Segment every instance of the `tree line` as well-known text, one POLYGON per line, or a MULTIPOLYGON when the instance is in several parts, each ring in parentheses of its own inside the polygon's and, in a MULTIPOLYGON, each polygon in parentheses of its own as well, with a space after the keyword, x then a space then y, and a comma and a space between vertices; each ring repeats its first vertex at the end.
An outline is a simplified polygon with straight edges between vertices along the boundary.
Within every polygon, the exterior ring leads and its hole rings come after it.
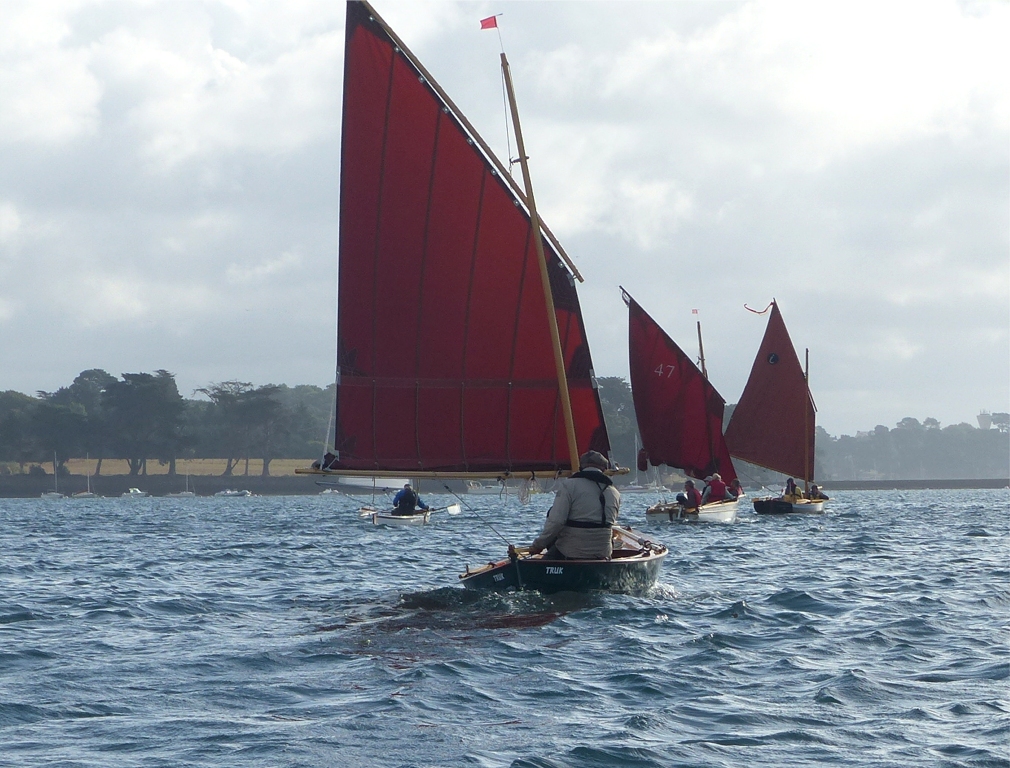
MULTIPOLYGON (((56 460, 57 472, 69 458, 96 458, 99 475, 103 458, 127 460, 131 475, 144 475, 150 459, 168 466, 168 474, 175 474, 176 460, 187 458, 226 459, 225 475, 231 475, 243 461, 262 460, 262 475, 269 475, 270 462, 276 458, 313 460, 325 450, 335 394, 334 386, 253 385, 247 382, 231 381, 211 384, 192 393, 203 397, 183 398, 172 373, 162 369, 151 373, 125 373, 118 378, 99 368, 81 372, 69 386, 31 396, 13 391, 0 392, 0 471, 20 471, 56 460)), ((1010 416, 992 413, 993 429, 983 430, 966 423, 942 427, 936 419, 903 418, 894 428, 879 425, 869 432, 834 437, 817 427, 816 476, 818 480, 1006 478, 1010 464, 1010 416)), ((600 377, 599 391, 615 460, 622 466, 635 467, 637 424, 630 385, 622 377, 600 377)), ((773 478, 761 469, 741 465, 740 474, 753 482, 769 482, 773 478)), ((727 406, 726 424, 734 406, 727 406)))
POLYGON ((262 459, 262 475, 269 475, 270 462, 276 458, 310 458, 321 455, 334 394, 332 386, 325 389, 315 386, 268 385, 256 387, 247 382, 231 381, 213 384, 195 391, 205 399, 182 397, 173 374, 163 369, 150 373, 123 373, 120 379, 99 368, 81 372, 70 385, 53 392, 39 391, 35 397, 12 391, 0 392, 0 461, 16 465, 22 473, 28 465, 54 462, 59 473, 68 458, 97 458, 97 474, 101 473, 102 459, 125 459, 131 475, 146 475, 149 459, 168 465, 168 474, 175 474, 176 460, 184 458, 226 458, 225 475, 231 475, 242 461, 262 459))

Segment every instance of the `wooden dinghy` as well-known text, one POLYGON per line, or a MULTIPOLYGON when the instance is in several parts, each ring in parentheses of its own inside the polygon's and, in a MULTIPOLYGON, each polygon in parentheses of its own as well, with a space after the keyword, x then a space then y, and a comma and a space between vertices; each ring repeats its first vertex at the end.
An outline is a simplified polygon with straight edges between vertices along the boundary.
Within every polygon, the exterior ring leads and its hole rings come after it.
POLYGON ((756 514, 777 515, 803 513, 824 513, 824 500, 799 500, 795 502, 791 502, 779 497, 764 497, 753 499, 756 514))
POLYGON ((729 523, 735 522, 738 516, 739 500, 727 500, 703 505, 695 510, 685 510, 677 502, 655 504, 646 510, 646 518, 648 522, 706 522, 729 523))
POLYGON ((421 510, 414 514, 406 515, 398 515, 392 510, 385 510, 383 511, 375 510, 370 512, 371 521, 375 525, 400 526, 414 526, 427 524, 431 516, 431 510, 421 510))
POLYGON ((503 591, 523 589, 549 593, 568 591, 580 592, 597 590, 626 593, 641 593, 651 588, 657 580, 663 560, 669 552, 664 545, 651 541, 642 534, 629 528, 614 527, 614 555, 608 560, 547 560, 541 555, 529 556, 527 548, 510 548, 509 557, 474 569, 468 566, 466 572, 460 575, 460 581, 467 589, 503 591))

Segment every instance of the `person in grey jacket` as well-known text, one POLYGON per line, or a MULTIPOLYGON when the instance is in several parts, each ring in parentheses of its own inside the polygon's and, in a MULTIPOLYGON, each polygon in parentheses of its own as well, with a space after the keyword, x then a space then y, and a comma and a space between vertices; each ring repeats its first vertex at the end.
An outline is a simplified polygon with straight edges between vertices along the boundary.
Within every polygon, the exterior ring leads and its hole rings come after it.
POLYGON ((534 541, 529 549, 530 555, 546 550, 545 559, 608 559, 612 553, 612 528, 619 515, 620 495, 610 478, 602 471, 608 468, 607 459, 598 452, 590 451, 580 456, 580 472, 561 480, 542 532, 534 541))

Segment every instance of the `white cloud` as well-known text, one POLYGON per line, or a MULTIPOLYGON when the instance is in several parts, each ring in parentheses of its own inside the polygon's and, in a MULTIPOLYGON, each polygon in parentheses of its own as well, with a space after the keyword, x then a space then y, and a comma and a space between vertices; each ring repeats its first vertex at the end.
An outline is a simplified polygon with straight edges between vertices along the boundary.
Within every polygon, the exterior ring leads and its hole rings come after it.
POLYGON ((100 85, 89 70, 89 51, 66 44, 70 31, 66 16, 77 7, 78 3, 22 2, 4 2, 2 28, 0 35, 0 92, 3 96, 3 105, 0 109, 0 143, 24 142, 39 144, 59 144, 96 132, 98 124, 98 102, 101 95, 100 85))
POLYGON ((21 226, 21 219, 15 206, 9 203, 0 204, 0 244, 11 241, 21 226))
MULTIPOLYGON (((689 309, 702 309, 713 376, 729 401, 739 395, 763 327, 741 308, 778 297, 798 347, 811 347, 820 420, 831 431, 865 429, 909 415, 961 422, 982 407, 1006 411, 1010 301, 1010 109, 1008 103, 1010 5, 1003 3, 529 3, 507 3, 502 32, 512 64, 540 210, 588 280, 579 290, 599 375, 626 374, 626 315, 615 286, 623 283, 688 348, 694 333, 689 309)), ((0 389, 55 390, 85 368, 177 371, 184 390, 227 379, 328 384, 336 275, 338 163, 344 5, 327 0, 150 2, 6 2, 0 42, 0 144, 0 320, 15 345, 0 346, 0 389)), ((484 3, 378 2, 378 9, 489 141, 506 156, 496 34, 478 31, 478 18, 503 10, 484 3)))

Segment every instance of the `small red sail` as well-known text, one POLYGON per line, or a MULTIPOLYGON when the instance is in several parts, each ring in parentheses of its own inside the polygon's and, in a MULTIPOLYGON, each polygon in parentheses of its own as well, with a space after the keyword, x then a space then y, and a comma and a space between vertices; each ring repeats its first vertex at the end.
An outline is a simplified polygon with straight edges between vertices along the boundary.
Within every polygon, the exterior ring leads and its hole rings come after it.
MULTIPOLYGON (((400 472, 419 471, 492 473, 551 472, 569 467, 569 454, 541 278, 528 213, 457 116, 366 3, 348 2, 344 76, 339 253, 337 414, 334 469, 400 472)), ((579 452, 594 448, 607 456, 609 446, 579 303, 572 276, 546 238, 544 244, 568 380, 579 452)))
POLYGON ((721 431, 725 401, 686 354, 632 298, 626 295, 630 313, 629 328, 629 348, 631 383, 636 414, 644 452, 651 463, 680 468, 690 476, 701 479, 718 471, 727 484, 737 477, 721 431))
POLYGON ((786 328, 777 304, 773 301, 767 327, 747 383, 728 425, 726 439, 732 455, 739 459, 808 481, 813 478, 814 460, 815 409, 809 392, 805 375, 786 328))

